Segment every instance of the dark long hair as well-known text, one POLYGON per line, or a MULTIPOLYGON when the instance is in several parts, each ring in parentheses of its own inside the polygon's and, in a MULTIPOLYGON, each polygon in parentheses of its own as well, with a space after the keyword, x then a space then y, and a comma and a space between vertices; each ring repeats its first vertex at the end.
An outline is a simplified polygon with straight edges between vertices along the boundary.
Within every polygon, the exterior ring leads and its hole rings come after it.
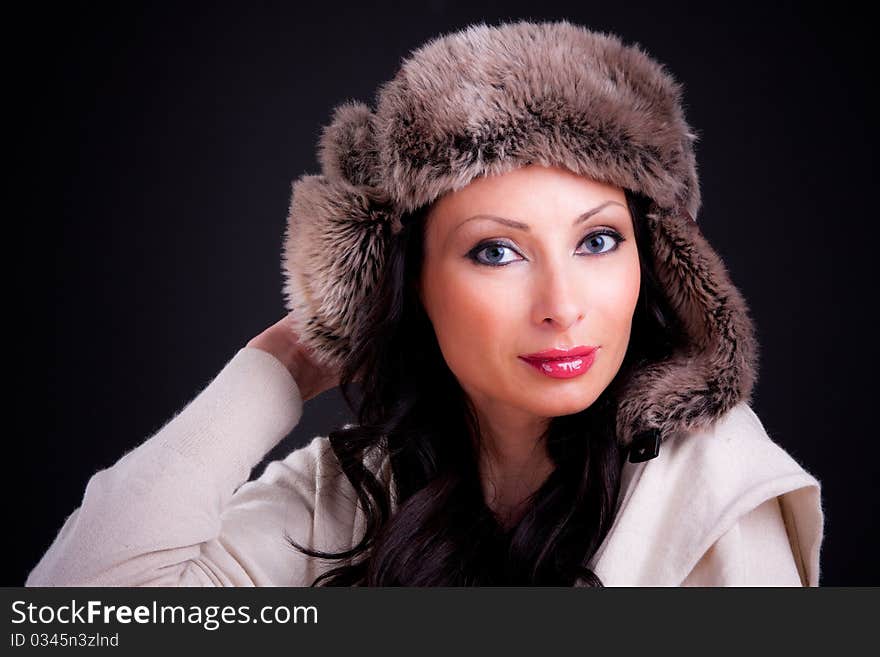
POLYGON ((683 334, 654 274, 647 223, 649 199, 626 190, 641 266, 641 287, 627 352, 618 374, 592 405, 576 414, 550 418, 545 445, 556 468, 528 500, 526 512, 512 529, 505 531, 484 501, 474 440, 480 436, 478 420, 462 389, 443 358, 432 326, 416 293, 423 257, 425 208, 405 217, 404 230, 391 239, 383 277, 366 319, 355 331, 350 357, 343 363, 340 377, 343 396, 358 422, 327 434, 341 469, 355 490, 367 520, 364 534, 353 548, 335 553, 309 549, 286 537, 295 548, 312 557, 342 562, 317 577, 312 586, 464 586, 533 585, 572 586, 581 577, 589 587, 603 584, 586 564, 606 535, 614 518, 625 452, 616 439, 615 418, 617 393, 629 374, 644 363, 665 357, 681 340, 683 334), (397 492, 397 511, 391 514, 390 493, 365 464, 365 454, 375 448, 387 451, 397 492), (351 388, 357 380, 361 399, 354 402, 351 388))

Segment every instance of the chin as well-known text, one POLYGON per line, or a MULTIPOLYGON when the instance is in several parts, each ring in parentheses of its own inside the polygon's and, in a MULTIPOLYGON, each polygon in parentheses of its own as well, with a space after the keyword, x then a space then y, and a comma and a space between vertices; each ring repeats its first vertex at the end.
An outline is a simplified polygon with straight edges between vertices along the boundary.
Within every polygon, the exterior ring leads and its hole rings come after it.
MULTIPOLYGON (((535 414, 547 417, 555 417, 575 414, 587 408, 593 404, 598 396, 592 392, 579 394, 574 390, 571 394, 556 394, 548 398, 545 403, 538 406, 534 409, 535 414)), ((534 405, 534 399, 531 404, 534 405)))

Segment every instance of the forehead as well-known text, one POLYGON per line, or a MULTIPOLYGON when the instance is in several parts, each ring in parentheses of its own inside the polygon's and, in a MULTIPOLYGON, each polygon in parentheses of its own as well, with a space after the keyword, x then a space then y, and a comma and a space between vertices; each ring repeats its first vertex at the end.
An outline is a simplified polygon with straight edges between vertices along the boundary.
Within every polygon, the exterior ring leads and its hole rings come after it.
POLYGON ((428 213, 428 230, 442 233, 455 227, 457 223, 471 215, 483 213, 499 215, 513 219, 542 221, 557 218, 561 222, 570 222, 573 217, 608 200, 614 200, 626 206, 626 197, 622 188, 579 175, 560 167, 548 167, 533 164, 496 175, 476 178, 460 190, 448 192, 433 203, 428 213))

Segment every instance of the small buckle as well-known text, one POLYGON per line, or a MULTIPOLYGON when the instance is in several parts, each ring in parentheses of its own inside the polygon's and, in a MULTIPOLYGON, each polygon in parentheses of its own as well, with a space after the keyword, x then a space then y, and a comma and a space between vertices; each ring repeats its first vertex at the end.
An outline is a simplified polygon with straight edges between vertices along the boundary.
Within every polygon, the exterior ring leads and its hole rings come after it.
POLYGON ((661 440, 661 433, 659 429, 654 428, 636 434, 631 442, 630 449, 629 461, 633 463, 643 462, 658 457, 661 440))

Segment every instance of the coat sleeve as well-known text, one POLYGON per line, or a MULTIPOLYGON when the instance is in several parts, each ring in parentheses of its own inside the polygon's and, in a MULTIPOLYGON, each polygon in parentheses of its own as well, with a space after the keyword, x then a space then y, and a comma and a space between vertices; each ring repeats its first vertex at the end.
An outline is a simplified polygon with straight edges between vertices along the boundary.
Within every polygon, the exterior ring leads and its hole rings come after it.
POLYGON ((226 364, 215 378, 181 411, 152 436, 108 468, 95 473, 88 482, 80 505, 68 516, 51 545, 27 577, 25 586, 197 586, 308 585, 312 564, 286 543, 284 532, 311 546, 315 512, 316 488, 315 477, 326 454, 326 439, 317 438, 282 461, 273 462, 259 479, 247 483, 252 468, 296 425, 302 415, 302 399, 290 371, 274 356, 256 348, 244 347, 226 364))
POLYGON ((681 586, 750 586, 799 587, 804 585, 796 560, 795 550, 790 541, 783 518, 779 496, 774 496, 765 501, 743 516, 708 549, 681 586))

